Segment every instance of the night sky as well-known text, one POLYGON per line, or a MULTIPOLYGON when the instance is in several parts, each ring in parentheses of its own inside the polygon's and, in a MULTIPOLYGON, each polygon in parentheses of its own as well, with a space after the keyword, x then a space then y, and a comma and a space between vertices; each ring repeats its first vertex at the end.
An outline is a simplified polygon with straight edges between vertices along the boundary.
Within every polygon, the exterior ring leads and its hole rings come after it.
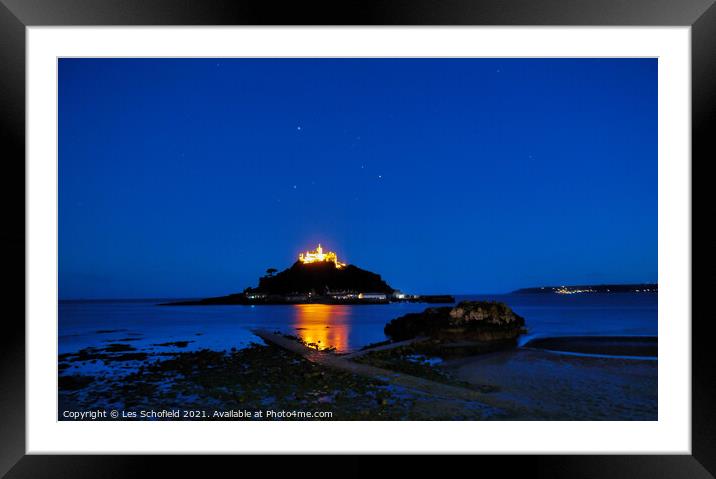
POLYGON ((299 252, 321 245, 337 252, 341 260, 381 274, 391 286, 410 293, 500 293, 527 286, 657 281, 657 60, 644 59, 60 59, 59 68, 59 298, 159 298, 222 295, 253 286, 269 266, 281 270, 291 265, 299 252))

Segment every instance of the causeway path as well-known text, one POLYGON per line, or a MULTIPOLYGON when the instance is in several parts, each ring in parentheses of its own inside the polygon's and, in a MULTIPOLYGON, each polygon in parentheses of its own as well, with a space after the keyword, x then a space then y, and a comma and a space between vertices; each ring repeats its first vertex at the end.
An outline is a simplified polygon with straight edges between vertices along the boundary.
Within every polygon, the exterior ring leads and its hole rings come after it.
POLYGON ((392 384, 440 398, 451 400, 476 401, 491 406, 503 409, 514 410, 516 406, 514 403, 498 398, 491 394, 456 386, 445 384, 414 376, 354 362, 330 352, 322 351, 310 348, 296 340, 264 330, 252 330, 253 333, 268 343, 272 344, 299 355, 314 363, 392 384))
POLYGON ((384 351, 421 342, 427 340, 427 337, 417 337, 415 338, 386 344, 382 344, 377 346, 359 350, 352 353, 347 354, 339 356, 343 359, 353 359, 364 355, 370 353, 380 351, 384 351))

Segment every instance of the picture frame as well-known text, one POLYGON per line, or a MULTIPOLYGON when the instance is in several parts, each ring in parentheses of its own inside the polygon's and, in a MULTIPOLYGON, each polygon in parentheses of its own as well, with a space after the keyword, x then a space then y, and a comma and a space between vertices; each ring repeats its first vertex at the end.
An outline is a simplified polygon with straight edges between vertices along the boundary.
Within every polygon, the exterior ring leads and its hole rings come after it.
MULTIPOLYGON (((694 0, 655 4, 647 0, 632 1, 626 6, 618 0, 588 1, 541 0, 538 6, 528 1, 482 1, 456 0, 435 4, 426 1, 408 2, 363 2, 349 5, 342 12, 321 4, 299 4, 286 8, 265 3, 219 0, 211 2, 129 1, 120 4, 104 0, 87 3, 74 0, 24 2, 20 0, 0 0, 0 97, 6 178, 14 178, 2 192, 5 208, 3 246, 11 275, 5 291, 17 309, 6 316, 0 359, 2 370, 0 402, 0 422, 2 433, 0 452, 0 472, 8 477, 122 477, 139 471, 149 476, 175 468, 185 474, 206 468, 210 459, 213 467, 221 465, 208 457, 197 458, 109 456, 42 456, 25 454, 25 346, 24 301, 25 255, 25 210, 15 206, 25 194, 24 176, 25 152, 25 29, 30 26, 253 25, 415 25, 610 26, 691 26, 692 44, 692 179, 693 165, 706 163, 713 155, 708 124, 716 111, 714 76, 716 70, 716 9, 712 0, 694 0)), ((509 469, 558 477, 712 477, 716 474, 716 415, 713 410, 716 394, 713 378, 714 359, 710 342, 710 320, 694 308, 692 314, 692 454, 669 456, 525 456, 509 460, 509 469)), ((699 306, 696 296, 704 298, 708 282, 699 282, 693 277, 692 306, 699 306)), ((710 269, 713 263, 708 256, 693 265, 692 275, 710 269)), ((344 467, 366 468, 367 459, 352 457, 344 467)), ((508 461, 499 456, 489 456, 481 459, 502 468, 508 461)), ((697 242, 692 218, 692 252, 709 252, 697 242)), ((694 196, 692 187, 692 202, 695 207, 704 199, 694 196)), ((220 462, 227 463, 232 459, 224 456, 220 462)), ((295 468, 296 463, 278 467, 295 468)))

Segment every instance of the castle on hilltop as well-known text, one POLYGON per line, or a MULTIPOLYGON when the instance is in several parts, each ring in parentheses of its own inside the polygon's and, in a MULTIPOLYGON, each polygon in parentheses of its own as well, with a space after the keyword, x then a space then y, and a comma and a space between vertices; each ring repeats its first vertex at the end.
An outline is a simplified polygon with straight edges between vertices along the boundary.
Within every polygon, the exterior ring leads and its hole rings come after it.
POLYGON ((303 264, 307 264, 321 262, 333 262, 338 269, 342 268, 346 266, 346 264, 339 261, 337 256, 335 252, 328 252, 324 253, 321 244, 319 243, 317 248, 313 251, 307 251, 304 253, 299 254, 298 260, 303 264))

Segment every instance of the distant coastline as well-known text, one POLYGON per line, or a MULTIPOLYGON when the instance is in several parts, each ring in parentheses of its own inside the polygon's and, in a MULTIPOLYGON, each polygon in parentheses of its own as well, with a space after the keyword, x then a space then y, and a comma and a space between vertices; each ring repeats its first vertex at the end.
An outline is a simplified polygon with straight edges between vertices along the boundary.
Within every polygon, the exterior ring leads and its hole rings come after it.
POLYGON ((513 291, 512 294, 568 294, 601 293, 658 293, 658 283, 635 283, 633 284, 611 284, 589 285, 573 285, 547 286, 523 288, 513 291))
MULTIPOLYGON (((658 293, 658 283, 635 283, 633 284, 575 285, 563 286, 545 286, 522 288, 508 292, 480 293, 434 294, 423 295, 419 294, 412 295, 399 292, 390 295, 386 294, 386 299, 380 298, 380 302, 442 303, 455 303, 457 298, 476 296, 485 297, 510 295, 515 294, 563 294, 598 293, 606 294, 613 293, 658 293)), ((117 298, 59 298, 59 303, 120 303, 151 302, 163 304, 180 304, 184 305, 197 304, 286 304, 317 303, 321 301, 325 304, 375 304, 378 298, 368 298, 351 303, 347 297, 342 301, 334 299, 336 294, 324 295, 311 295, 310 302, 308 297, 293 298, 292 295, 268 297, 262 298, 257 295, 250 299, 245 292, 215 297, 202 298, 198 297, 148 297, 133 298, 129 297, 117 298)), ((359 293, 353 293, 356 300, 359 293)))

